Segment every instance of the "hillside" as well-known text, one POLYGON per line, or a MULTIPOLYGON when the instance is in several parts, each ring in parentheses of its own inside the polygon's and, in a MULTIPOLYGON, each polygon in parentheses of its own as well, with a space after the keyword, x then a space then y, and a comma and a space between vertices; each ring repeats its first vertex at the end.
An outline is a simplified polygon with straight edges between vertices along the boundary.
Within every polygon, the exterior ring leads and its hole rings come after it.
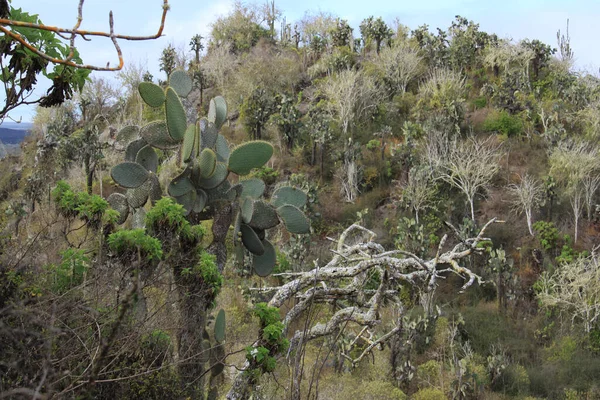
POLYGON ((357 33, 342 19, 324 12, 306 13, 303 19, 275 30, 275 5, 261 9, 236 3, 233 12, 216 20, 209 39, 192 36, 188 54, 169 45, 159 55, 162 77, 132 66, 117 75, 118 85, 93 74, 79 95, 53 108, 38 108, 35 129, 46 133, 40 142, 22 141, 26 131, 0 126, 0 141, 22 145, 22 154, 0 160, 0 394, 40 392, 49 398, 263 399, 595 399, 600 397, 600 77, 576 71, 568 32, 559 32, 556 46, 529 39, 515 42, 481 30, 477 23, 458 16, 445 28, 390 26, 381 18, 365 17, 357 33))

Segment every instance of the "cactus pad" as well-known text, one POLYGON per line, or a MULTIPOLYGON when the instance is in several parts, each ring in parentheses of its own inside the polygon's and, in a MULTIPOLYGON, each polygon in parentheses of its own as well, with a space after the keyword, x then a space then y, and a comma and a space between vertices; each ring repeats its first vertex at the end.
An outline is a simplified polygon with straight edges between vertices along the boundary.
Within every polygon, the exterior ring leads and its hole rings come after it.
POLYGON ((192 158, 196 156, 194 153, 196 134, 196 126, 197 125, 193 124, 188 126, 185 133, 181 150, 181 159, 182 163, 186 163, 192 158))
POLYGON ((270 143, 263 141, 251 141, 242 144, 233 149, 229 158, 228 166, 231 171, 239 175, 247 175, 254 168, 260 168, 268 162, 273 153, 273 147, 270 143))
POLYGON ((254 202, 255 201, 250 198, 246 198, 242 201, 241 206, 241 216, 244 223, 248 223, 251 221, 253 212, 254 210, 254 202))
POLYGON ((184 213, 185 216, 189 215, 192 210, 193 210, 195 202, 196 202, 197 196, 196 192, 193 190, 190 191, 180 196, 175 197, 175 200, 184 207, 185 212, 184 213))
POLYGON ((202 179, 207 179, 213 176, 215 172, 217 163, 217 159, 216 155, 212 149, 208 148, 204 148, 201 152, 198 159, 198 163, 200 170, 200 174, 202 179))
POLYGON ((224 180, 221 184, 214 188, 206 191, 208 198, 208 205, 212 204, 218 201, 227 199, 227 195, 231 187, 231 183, 227 180, 224 180))
POLYGON ((154 203, 162 198, 162 189, 157 175, 153 174, 151 174, 148 180, 152 183, 151 184, 149 192, 149 197, 151 201, 152 205, 154 205, 154 203))
POLYGON ((113 193, 106 199, 111 207, 112 208, 119 213, 119 218, 117 222, 118 225, 123 224, 126 220, 129 214, 129 207, 127 199, 125 195, 118 193, 113 193))
POLYGON ((294 187, 288 186, 284 186, 275 190, 271 198, 271 204, 275 207, 280 207, 287 204, 292 205, 296 207, 301 208, 305 206, 308 198, 306 194, 301 190, 294 187))
POLYGON ((226 198, 230 201, 234 201, 238 198, 239 198, 242 192, 242 185, 238 184, 234 185, 230 188, 226 194, 226 198))
POLYGON ((140 133, 141 136, 147 143, 156 148, 165 150, 170 149, 176 148, 178 145, 178 143, 172 139, 168 132, 167 127, 165 121, 155 121, 148 124, 141 128, 140 133))
POLYGON ((126 126, 119 131, 116 136, 115 141, 123 146, 131 142, 137 138, 140 130, 139 126, 134 125, 126 126))
POLYGON ((279 221, 276 210, 269 204, 262 200, 254 201, 254 208, 251 220, 248 224, 253 228, 262 229, 269 229, 277 225, 279 221))
POLYGON ((170 87, 166 90, 165 113, 167 126, 169 135, 174 141, 178 142, 182 140, 185 134, 187 126, 187 119, 186 114, 180 99, 176 92, 170 87))
POLYGON ((193 211, 197 213, 201 213, 204 209, 207 203, 208 199, 208 195, 201 189, 197 189, 196 192, 196 198, 193 205, 193 211))
POLYGON ((265 250, 263 254, 259 256, 257 255, 253 255, 253 268, 256 274, 261 277, 265 277, 271 274, 275 266, 276 262, 276 253, 274 248, 272 244, 267 240, 263 240, 262 243, 265 250))
POLYGON ((222 343, 225 339, 225 326, 226 328, 225 319, 225 312, 222 308, 218 313, 216 319, 215 318, 214 333, 215 339, 218 343, 222 343))
POLYGON ((181 70, 176 70, 170 75, 169 80, 169 86, 173 88, 176 93, 181 97, 187 97, 192 89, 193 83, 190 77, 185 71, 181 70))
POLYGON ((229 146, 224 136, 220 134, 218 134, 217 140, 215 146, 218 161, 222 162, 227 163, 230 155, 230 151, 229 146))
POLYGON ((149 175, 148 171, 141 165, 134 162, 125 162, 115 166, 111 170, 111 178, 119 185, 126 188, 136 188, 142 185, 148 179, 149 175))
POLYGON ((225 181, 229 172, 226 165, 222 163, 216 163, 216 167, 214 172, 210 178, 204 179, 200 179, 199 186, 203 189, 211 189, 215 188, 225 181))
POLYGON ((282 220, 287 230, 292 233, 299 234, 304 234, 310 232, 310 223, 308 219, 302 211, 296 207, 292 205, 287 204, 277 208, 277 213, 282 220))
POLYGON ((265 184, 262 180, 255 178, 249 178, 251 179, 240 180, 239 182, 243 188, 241 195, 241 197, 249 197, 253 199, 258 199, 264 194, 265 188, 265 184))
POLYGON ((216 127, 212 122, 208 122, 205 118, 201 119, 199 124, 201 133, 201 148, 214 148, 216 144, 218 137, 218 131, 216 127))
POLYGON ((264 254, 265 249, 263 244, 254 230, 248 225, 242 224, 240 227, 240 231, 242 235, 242 241, 245 247, 252 253, 259 256, 264 254))
POLYGON ((201 347, 202 351, 199 356, 198 360, 200 364, 204 364, 208 362, 210 353, 211 345, 209 340, 203 339, 201 347))
POLYGON ((151 146, 147 145, 138 151, 136 158, 136 163, 140 164, 149 171, 156 173, 158 166, 158 156, 155 151, 151 146))
POLYGON ((219 130, 223 124, 226 120, 227 116, 227 107, 225 99, 221 96, 217 96, 210 101, 209 107, 208 120, 214 124, 219 130))
POLYGON ((128 161, 135 162, 135 161, 137 154, 141 149, 147 145, 147 142, 143 139, 139 139, 132 142, 127 146, 125 156, 125 160, 128 161))
POLYGON ((191 181, 188 177, 187 171, 183 171, 185 172, 174 178, 170 183, 168 189, 169 196, 178 197, 182 196, 195 189, 191 181))
POLYGON ((154 107, 158 107, 162 106, 165 101, 165 95, 163 89, 159 86, 153 83, 149 82, 141 82, 138 87, 138 90, 142 98, 149 106, 154 107))

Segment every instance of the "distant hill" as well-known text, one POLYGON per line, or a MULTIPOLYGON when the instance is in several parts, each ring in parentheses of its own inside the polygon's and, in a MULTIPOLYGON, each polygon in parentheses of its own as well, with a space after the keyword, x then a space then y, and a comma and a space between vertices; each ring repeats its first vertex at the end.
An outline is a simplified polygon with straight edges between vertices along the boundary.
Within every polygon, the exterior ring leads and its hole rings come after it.
POLYGON ((4 122, 0 127, 0 140, 5 144, 20 144, 29 133, 32 126, 32 124, 28 123, 24 123, 4 122))

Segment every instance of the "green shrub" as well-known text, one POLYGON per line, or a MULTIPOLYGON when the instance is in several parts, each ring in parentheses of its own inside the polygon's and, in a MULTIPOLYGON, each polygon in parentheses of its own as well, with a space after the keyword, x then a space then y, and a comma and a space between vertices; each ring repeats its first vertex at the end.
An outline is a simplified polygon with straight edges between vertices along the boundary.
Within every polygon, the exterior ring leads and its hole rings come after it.
POLYGON ((559 237, 559 232, 553 222, 539 221, 533 224, 533 228, 536 233, 541 245, 544 250, 548 251, 552 249, 556 248, 559 237))
POLYGON ((170 236, 178 234, 185 237, 190 237, 192 233, 189 222, 184 217, 185 212, 183 206, 177 203, 172 198, 164 197, 161 200, 157 201, 155 205, 149 210, 146 216, 146 224, 149 232, 161 236, 165 235, 170 236))
POLYGON ((133 230, 123 230, 115 232, 109 235, 107 242, 110 250, 118 257, 124 259, 128 259, 132 257, 137 257, 138 253, 143 260, 156 260, 161 259, 163 254, 160 241, 147 235, 143 229, 135 229, 133 230))
POLYGON ((89 268, 90 259, 85 254, 84 250, 70 248, 60 253, 61 257, 61 263, 57 265, 52 265, 48 266, 51 278, 51 290, 55 293, 62 294, 74 287, 83 283, 85 273, 89 268))
POLYGON ((494 112, 489 115, 484 122, 483 129, 488 132, 496 132, 509 137, 520 135, 524 129, 522 120, 519 117, 510 115, 507 111, 503 110, 499 112, 494 112))
POLYGON ((412 400, 447 400, 447 398, 443 391, 438 389, 430 388, 424 388, 415 393, 412 397, 412 400))

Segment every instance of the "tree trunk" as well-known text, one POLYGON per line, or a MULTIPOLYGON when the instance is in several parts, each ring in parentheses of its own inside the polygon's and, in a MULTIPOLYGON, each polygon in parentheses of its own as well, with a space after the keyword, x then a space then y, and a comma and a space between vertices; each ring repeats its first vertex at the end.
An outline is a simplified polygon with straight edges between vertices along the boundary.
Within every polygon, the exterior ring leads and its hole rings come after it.
POLYGON ((476 222, 474 210, 474 199, 472 196, 470 199, 469 197, 469 201, 471 212, 471 217, 473 222, 476 222))

